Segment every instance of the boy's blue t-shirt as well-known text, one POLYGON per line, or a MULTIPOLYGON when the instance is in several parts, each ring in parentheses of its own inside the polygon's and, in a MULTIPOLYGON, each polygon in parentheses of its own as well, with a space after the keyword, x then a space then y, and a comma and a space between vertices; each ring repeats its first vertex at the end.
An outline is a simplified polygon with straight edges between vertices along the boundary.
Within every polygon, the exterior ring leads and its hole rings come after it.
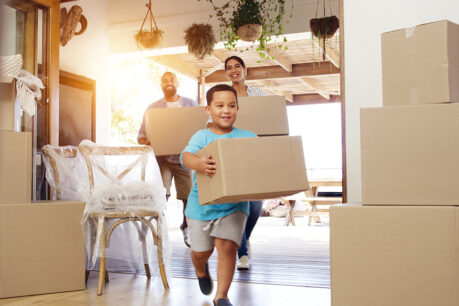
MULTIPOLYGON (((249 215, 249 206, 248 202, 229 203, 221 204, 203 205, 202 207, 199 203, 199 199, 196 176, 196 172, 193 170, 193 186, 189 195, 187 205, 185 212, 185 216, 198 220, 202 220, 204 221, 218 219, 239 210, 243 212, 247 215, 249 215)), ((232 127, 234 128, 229 134, 219 135, 211 132, 210 129, 200 130, 192 136, 187 146, 182 153, 180 157, 180 160, 183 166, 182 158, 183 152, 195 153, 215 140, 221 138, 236 138, 257 137, 257 135, 252 132, 232 127)))

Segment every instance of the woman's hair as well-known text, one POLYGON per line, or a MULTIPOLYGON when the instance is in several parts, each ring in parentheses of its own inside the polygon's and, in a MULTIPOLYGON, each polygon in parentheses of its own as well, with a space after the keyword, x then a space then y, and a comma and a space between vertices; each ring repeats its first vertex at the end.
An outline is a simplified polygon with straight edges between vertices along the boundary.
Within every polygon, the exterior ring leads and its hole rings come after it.
POLYGON ((228 91, 232 92, 235 96, 236 100, 236 106, 238 103, 237 94, 235 89, 232 87, 228 85, 224 84, 219 84, 214 86, 207 91, 206 96, 207 105, 210 106, 212 101, 214 97, 214 92, 228 91))
POLYGON ((225 63, 224 67, 226 71, 227 67, 227 62, 232 59, 233 59, 239 62, 243 68, 246 68, 246 66, 244 62, 240 57, 236 56, 232 56, 228 57, 225 61, 225 63))

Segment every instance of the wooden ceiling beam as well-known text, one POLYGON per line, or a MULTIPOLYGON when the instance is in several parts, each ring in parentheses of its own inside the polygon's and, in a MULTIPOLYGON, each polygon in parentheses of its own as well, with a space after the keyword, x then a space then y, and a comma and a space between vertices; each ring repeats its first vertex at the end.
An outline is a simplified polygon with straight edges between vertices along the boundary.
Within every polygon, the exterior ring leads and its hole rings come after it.
POLYGON ((292 72, 292 63, 284 56, 282 51, 274 45, 269 47, 269 51, 264 51, 265 54, 271 57, 273 61, 284 69, 289 72, 292 72))
MULTIPOLYGON (((290 78, 298 78, 307 76, 322 75, 336 75, 340 73, 340 69, 329 63, 331 62, 321 62, 320 65, 317 63, 308 63, 292 64, 292 72, 288 72, 283 68, 279 66, 269 66, 248 68, 248 74, 245 80, 270 80, 290 78)), ((209 84, 226 82, 227 80, 224 70, 218 70, 206 77, 206 83, 209 84)))
POLYGON ((293 104, 291 105, 307 105, 311 104, 332 103, 340 103, 341 101, 341 96, 339 95, 330 95, 330 99, 328 100, 327 100, 320 95, 318 94, 301 94, 299 95, 293 95, 293 104))
POLYGON ((313 78, 309 77, 304 77, 300 78, 301 82, 311 87, 316 91, 317 91, 319 95, 328 100, 330 99, 330 94, 327 93, 327 89, 326 89, 317 82, 313 78))
POLYGON ((200 70, 196 67, 184 61, 178 57, 174 55, 163 55, 159 56, 153 56, 149 58, 154 61, 170 68, 187 76, 196 80, 199 80, 201 74, 200 70))
MULTIPOLYGON (((340 56, 338 52, 333 48, 329 40, 326 40, 325 45, 325 51, 326 59, 332 63, 334 65, 339 68, 340 66, 340 56)), ((322 56, 323 50, 323 40, 319 40, 315 38, 313 40, 314 47, 316 47, 320 53, 321 57, 322 56)))

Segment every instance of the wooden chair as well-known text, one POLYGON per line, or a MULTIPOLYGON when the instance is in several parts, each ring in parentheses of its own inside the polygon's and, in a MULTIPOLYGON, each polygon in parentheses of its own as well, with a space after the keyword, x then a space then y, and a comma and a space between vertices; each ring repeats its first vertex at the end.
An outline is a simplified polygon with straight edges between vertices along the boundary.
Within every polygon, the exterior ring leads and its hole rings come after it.
MULTIPOLYGON (((113 196, 105 203, 113 207, 113 209, 96 208, 88 211, 88 219, 92 225, 92 229, 98 229, 97 234, 100 246, 99 245, 100 266, 98 288, 97 294, 101 296, 103 287, 106 268, 106 250, 109 246, 111 234, 117 226, 126 222, 133 221, 137 228, 142 245, 145 271, 148 279, 151 277, 147 254, 146 239, 149 228, 152 234, 154 243, 157 247, 158 264, 164 289, 169 289, 163 255, 163 250, 162 231, 164 230, 162 222, 163 212, 153 208, 144 207, 132 209, 117 209, 117 205, 123 205, 122 201, 113 196), (151 221, 156 220, 156 229, 151 221)), ((147 146, 119 147, 109 147, 89 145, 82 143, 78 148, 85 160, 89 176, 90 190, 94 190, 97 186, 95 179, 95 171, 100 175, 117 183, 121 182, 126 175, 131 174, 133 168, 141 166, 139 182, 145 182, 146 169, 147 165, 145 157, 149 154, 153 155, 151 147, 147 146), (97 157, 112 156, 117 156, 122 158, 129 155, 139 156, 114 177, 113 173, 102 164, 97 161, 97 157)), ((134 202, 140 198, 133 196, 127 200, 134 202)), ((95 249, 91 249, 91 259, 95 249)))

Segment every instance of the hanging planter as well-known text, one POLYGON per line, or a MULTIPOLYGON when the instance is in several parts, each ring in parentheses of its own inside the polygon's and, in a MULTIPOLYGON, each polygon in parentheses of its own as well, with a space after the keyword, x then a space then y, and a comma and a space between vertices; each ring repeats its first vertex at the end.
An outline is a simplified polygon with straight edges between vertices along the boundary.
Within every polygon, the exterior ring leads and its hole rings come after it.
MULTIPOLYGON (((285 10, 286 0, 227 0, 223 2, 215 0, 205 0, 212 5, 214 12, 210 17, 215 16, 219 24, 220 34, 221 40, 225 41, 224 45, 229 50, 236 51, 236 44, 238 40, 253 42, 257 41, 259 44, 256 48, 261 58, 268 58, 272 59, 269 54, 270 48, 267 44, 284 33, 283 23, 285 15, 285 10), (218 7, 215 2, 222 3, 218 7)), ((276 48, 281 50, 287 48, 282 44, 286 42, 285 37, 282 42, 276 41, 276 48)))
POLYGON ((237 34, 240 40, 249 42, 253 42, 259 39, 262 35, 262 25, 260 24, 247 24, 240 26, 237 31, 237 34))
POLYGON ((330 16, 326 16, 326 9, 325 0, 323 0, 323 11, 324 16, 319 18, 317 17, 318 9, 321 0, 317 0, 316 13, 314 18, 310 20, 310 27, 313 38, 313 40, 315 36, 319 41, 322 41, 322 57, 325 62, 326 56, 326 39, 331 39, 339 28, 339 20, 336 16, 332 14, 330 3, 329 0, 329 6, 330 16))
POLYGON ((161 45, 164 31, 160 30, 157 25, 152 12, 151 7, 151 0, 148 1, 150 2, 146 4, 147 12, 139 31, 138 31, 134 37, 136 41, 137 45, 140 49, 150 49, 159 47, 161 45), (148 31, 147 27, 144 31, 144 26, 148 17, 150 26, 148 31))
POLYGON ((339 19, 335 16, 327 16, 329 17, 315 18, 310 20, 310 25, 311 31, 314 36, 318 38, 324 38, 328 39, 333 37, 334 33, 335 34, 339 27, 339 19))
POLYGON ((188 51, 194 55, 199 59, 203 59, 207 55, 211 55, 214 49, 216 39, 214 35, 212 26, 209 24, 198 24, 194 23, 185 30, 185 41, 188 47, 188 51))

